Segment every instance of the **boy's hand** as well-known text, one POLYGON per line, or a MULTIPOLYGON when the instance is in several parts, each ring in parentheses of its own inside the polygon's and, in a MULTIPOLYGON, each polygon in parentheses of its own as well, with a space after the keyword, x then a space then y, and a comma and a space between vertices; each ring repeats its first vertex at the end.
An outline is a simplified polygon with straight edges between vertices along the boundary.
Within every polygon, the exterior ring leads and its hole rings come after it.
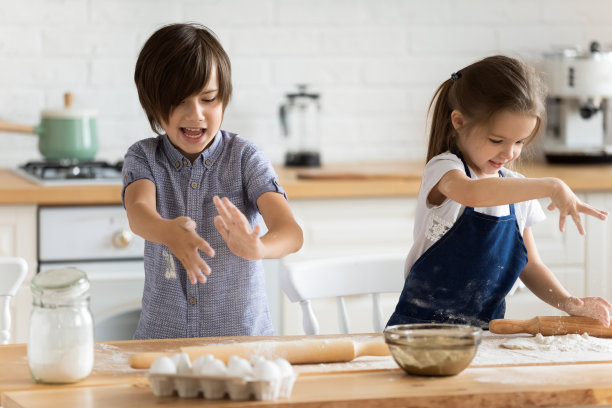
POLYGON ((169 238, 166 241, 166 245, 183 265, 186 270, 189 281, 193 284, 206 282, 206 275, 210 275, 211 269, 202 258, 199 252, 200 250, 212 258, 215 253, 212 247, 202 238, 196 232, 196 223, 190 217, 182 216, 169 221, 171 226, 168 229, 169 238))
POLYGON ((610 327, 610 320, 609 309, 612 305, 606 300, 600 297, 587 297, 583 298, 569 297, 564 304, 562 309, 571 315, 587 317, 593 318, 598 320, 606 327, 610 327))
POLYGON ((559 230, 564 232, 566 216, 571 216, 578 229, 580 234, 584 235, 584 229, 581 222, 580 213, 582 213, 593 216, 602 220, 605 220, 608 214, 607 211, 597 209, 581 201, 563 181, 556 179, 555 187, 551 196, 551 202, 547 208, 550 210, 558 209, 560 214, 559 217, 559 230))
POLYGON ((252 260, 263 259, 264 246, 259 237, 261 229, 257 224, 253 230, 243 213, 225 197, 221 199, 217 196, 213 196, 213 200, 219 214, 214 220, 215 226, 223 238, 230 250, 235 254, 245 259, 252 260))

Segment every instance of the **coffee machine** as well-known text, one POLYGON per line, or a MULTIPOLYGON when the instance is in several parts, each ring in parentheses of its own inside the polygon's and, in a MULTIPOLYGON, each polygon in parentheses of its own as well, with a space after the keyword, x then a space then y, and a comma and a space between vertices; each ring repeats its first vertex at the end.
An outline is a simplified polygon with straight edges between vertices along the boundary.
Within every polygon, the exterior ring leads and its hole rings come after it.
POLYGON ((321 165, 319 150, 319 116, 320 106, 319 102, 320 96, 318 93, 312 93, 307 90, 307 85, 298 85, 298 92, 294 92, 286 94, 286 101, 279 107, 279 117, 282 130, 286 143, 285 166, 317 167, 321 165))
POLYGON ((548 91, 546 103, 547 117, 546 133, 543 142, 543 152, 549 162, 556 163, 585 163, 612 162, 612 50, 602 50, 598 42, 592 42, 588 50, 577 48, 568 48, 545 54, 544 68, 548 91))

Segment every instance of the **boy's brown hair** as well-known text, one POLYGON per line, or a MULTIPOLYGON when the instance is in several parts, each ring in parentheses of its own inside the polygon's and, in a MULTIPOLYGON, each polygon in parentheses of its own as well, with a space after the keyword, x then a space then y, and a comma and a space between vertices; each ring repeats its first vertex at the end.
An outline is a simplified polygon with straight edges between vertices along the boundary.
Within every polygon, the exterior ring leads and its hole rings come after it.
POLYGON ((214 69, 216 69, 218 84, 218 98, 222 101, 224 111, 232 95, 231 68, 229 58, 214 33, 205 26, 194 23, 169 24, 156 31, 145 43, 139 55, 136 65, 134 77, 140 102, 147 116, 151 127, 156 134, 160 135, 164 133, 161 123, 168 122, 172 110, 186 98, 200 92, 206 85, 214 69))

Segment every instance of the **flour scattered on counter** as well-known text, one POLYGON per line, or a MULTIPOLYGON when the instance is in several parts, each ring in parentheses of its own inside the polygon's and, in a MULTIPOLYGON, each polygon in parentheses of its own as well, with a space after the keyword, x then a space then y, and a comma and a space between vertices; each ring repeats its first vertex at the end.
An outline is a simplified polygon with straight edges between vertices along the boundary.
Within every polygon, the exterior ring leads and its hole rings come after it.
POLYGON ((581 335, 577 334, 573 334, 554 336, 544 336, 539 333, 536 336, 528 338, 518 338, 512 339, 500 344, 500 347, 515 350, 532 350, 541 351, 564 352, 592 351, 601 352, 612 352, 612 343, 608 340, 592 337, 585 333, 581 335))

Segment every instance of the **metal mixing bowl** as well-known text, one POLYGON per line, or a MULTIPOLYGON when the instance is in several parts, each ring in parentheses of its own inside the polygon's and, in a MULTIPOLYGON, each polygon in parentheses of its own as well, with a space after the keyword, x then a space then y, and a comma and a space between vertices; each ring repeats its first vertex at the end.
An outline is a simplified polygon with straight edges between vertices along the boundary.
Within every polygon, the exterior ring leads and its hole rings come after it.
POLYGON ((385 340, 394 359, 397 363, 406 373, 411 374, 430 376, 449 376, 458 374, 466 368, 474 358, 482 338, 482 330, 477 327, 467 325, 445 324, 406 324, 387 327, 384 332, 385 340))

